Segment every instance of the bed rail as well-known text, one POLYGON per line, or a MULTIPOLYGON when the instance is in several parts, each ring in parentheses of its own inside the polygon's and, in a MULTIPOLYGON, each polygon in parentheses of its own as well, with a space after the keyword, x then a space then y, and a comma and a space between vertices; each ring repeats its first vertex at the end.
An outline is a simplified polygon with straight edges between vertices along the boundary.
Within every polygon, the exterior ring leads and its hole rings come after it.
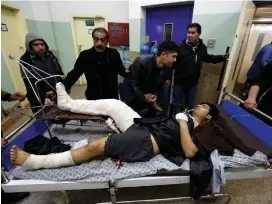
POLYGON ((26 121, 10 133, 6 136, 5 135, 5 139, 9 140, 25 127, 33 121, 36 117, 37 116, 41 113, 43 112, 41 111, 45 108, 42 108, 34 114, 33 117, 32 117, 28 120, 26 121))
MULTIPOLYGON (((241 103, 244 103, 244 101, 236 96, 232 94, 226 92, 223 94, 223 98, 224 100, 225 96, 229 96, 237 101, 241 103)), ((252 110, 257 113, 261 115, 267 119, 270 119, 268 120, 272 121, 272 117, 270 117, 270 116, 255 108, 252 109, 252 110)))

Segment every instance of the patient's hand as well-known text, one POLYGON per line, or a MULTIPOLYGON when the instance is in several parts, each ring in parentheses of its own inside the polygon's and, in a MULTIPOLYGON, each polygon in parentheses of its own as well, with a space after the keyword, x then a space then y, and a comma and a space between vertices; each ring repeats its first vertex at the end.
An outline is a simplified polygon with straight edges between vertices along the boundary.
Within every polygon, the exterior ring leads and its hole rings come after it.
POLYGON ((175 117, 178 122, 183 121, 185 121, 187 123, 188 122, 188 118, 186 114, 184 113, 178 113, 178 115, 177 113, 175 117))
POLYGON ((46 97, 44 104, 47 105, 54 105, 54 102, 47 98, 46 97))
POLYGON ((157 97, 155 95, 151 94, 147 94, 143 95, 145 96, 147 102, 152 104, 156 103, 157 97))

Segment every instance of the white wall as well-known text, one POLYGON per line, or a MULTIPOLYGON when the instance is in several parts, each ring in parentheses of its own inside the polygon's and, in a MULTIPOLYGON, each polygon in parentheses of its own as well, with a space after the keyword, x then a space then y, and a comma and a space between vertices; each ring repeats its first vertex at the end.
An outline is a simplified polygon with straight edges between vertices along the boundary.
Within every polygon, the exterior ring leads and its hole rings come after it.
POLYGON ((194 7, 193 15, 213 14, 232 13, 240 12, 243 2, 243 0, 227 1, 229 0, 195 0, 194 7))
POLYGON ((33 20, 40 21, 46 21, 50 22, 51 21, 49 9, 49 5, 48 5, 50 1, 42 0, 44 1, 30 1, 29 3, 31 7, 33 15, 33 20))
POLYGON ((128 10, 128 1, 69 1, 65 2, 61 1, 49 1, 48 3, 51 17, 52 21, 63 22, 68 22, 71 20, 71 16, 74 15, 79 15, 94 16, 98 15, 104 17, 109 21, 114 22, 128 22, 129 11, 128 10))
POLYGON ((23 12, 26 19, 34 19, 34 18, 31 6, 30 4, 33 2, 29 1, 19 1, 9 0, 11 1, 7 1, 3 3, 11 3, 11 5, 13 5, 17 6, 22 9, 23 12))
POLYGON ((8 2, 10 2, 15 5, 16 5, 22 9, 25 16, 25 18, 33 20, 42 21, 68 22, 70 22, 72 15, 78 15, 95 16, 97 15, 105 17, 108 21, 117 22, 128 22, 129 16, 129 5, 128 0, 112 1, 98 1, 100 0, 92 1, 76 1, 78 0, 70 1, 52 1, 48 0, 38 1, 18 1, 12 0, 8 2))

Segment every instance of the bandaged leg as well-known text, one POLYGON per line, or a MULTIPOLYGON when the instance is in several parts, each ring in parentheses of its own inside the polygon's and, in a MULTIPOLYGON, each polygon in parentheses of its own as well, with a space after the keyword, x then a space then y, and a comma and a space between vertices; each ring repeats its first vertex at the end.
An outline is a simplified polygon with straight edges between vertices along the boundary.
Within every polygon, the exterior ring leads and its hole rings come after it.
POLYGON ((25 152, 16 146, 15 145, 11 148, 10 155, 11 161, 14 165, 21 166, 25 167, 25 168, 30 170, 46 168, 54 168, 70 166, 77 164, 81 164, 90 160, 95 157, 100 156, 104 154, 104 148, 107 137, 104 137, 87 144, 82 147, 61 153, 56 154, 44 155, 35 155, 25 152))
POLYGON ((71 99, 69 95, 66 93, 64 85, 61 83, 57 83, 56 87, 58 100, 58 107, 63 110, 72 112, 76 113, 92 115, 102 115, 111 117, 118 128, 123 132, 127 130, 134 122, 134 118, 140 118, 141 116, 127 105, 121 101, 115 99, 93 100, 75 100, 71 99))
POLYGON ((31 154, 27 160, 26 160, 22 166, 23 167, 30 170, 34 169, 53 168, 63 167, 75 165, 75 164, 72 159, 71 153, 70 151, 66 151, 66 152, 56 154, 44 155, 35 155, 31 154))
POLYGON ((25 168, 30 170, 46 168, 56 168, 64 166, 70 166, 75 165, 72 158, 71 151, 67 151, 62 153, 46 155, 35 155, 25 152, 16 146, 14 145, 11 149, 10 153, 10 157, 13 164, 16 165, 25 167, 25 168))

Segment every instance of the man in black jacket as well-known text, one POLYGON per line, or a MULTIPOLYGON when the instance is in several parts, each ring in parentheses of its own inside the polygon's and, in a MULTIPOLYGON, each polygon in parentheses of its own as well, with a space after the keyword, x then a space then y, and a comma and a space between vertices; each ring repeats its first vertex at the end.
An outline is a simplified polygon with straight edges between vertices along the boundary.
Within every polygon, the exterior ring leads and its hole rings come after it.
MULTIPOLYGON (((49 47, 45 41, 42 37, 32 33, 28 33, 26 36, 26 40, 25 44, 26 48, 26 52, 21 56, 20 60, 29 64, 41 70, 41 71, 34 69, 30 66, 26 64, 22 63, 25 66, 29 72, 25 72, 20 65, 21 74, 26 87, 27 94, 26 95, 31 107, 33 112, 37 112, 40 108, 35 107, 41 105, 35 94, 36 90, 35 83, 37 81, 35 78, 47 77, 49 76, 42 72, 45 72, 51 75, 64 75, 60 65, 57 59, 54 55, 49 49, 49 47), (27 76, 28 76, 30 81, 28 81, 27 76), (35 93, 33 90, 34 87, 35 93), (32 74, 28 73, 31 72, 32 74)), ((50 100, 48 100, 49 93, 52 92, 52 88, 44 82, 39 82, 38 87, 38 92, 41 98, 42 105, 46 102, 46 101, 50 103, 50 100)), ((51 79, 47 80, 54 88, 59 78, 57 79, 51 79)))
POLYGON ((203 43, 203 42, 200 38, 201 31, 201 27, 198 23, 194 23, 187 26, 187 39, 183 41, 180 47, 180 51, 177 60, 175 76, 175 82, 173 100, 176 103, 181 103, 183 97, 185 100, 185 107, 191 109, 194 107, 197 93, 197 89, 199 77, 201 72, 202 62, 213 63, 219 63, 223 61, 227 56, 219 55, 216 56, 207 54, 207 47, 203 43))
MULTIPOLYGON (((263 70, 259 70, 259 74, 253 77, 248 78, 248 82, 250 86, 249 92, 247 98, 244 102, 243 106, 250 110, 253 108, 257 108, 269 116, 272 117, 272 110, 271 106, 272 98, 272 61, 265 66, 263 70)), ((272 126, 272 121, 260 115, 256 114, 257 117, 271 126, 272 126)), ((250 69, 249 72, 251 71, 250 69)))
POLYGON ((121 100, 131 107, 143 117, 152 116, 156 114, 156 110, 161 110, 159 100, 157 100, 157 97, 161 98, 163 97, 159 94, 163 94, 163 86, 165 83, 165 79, 163 74, 164 68, 171 68, 177 57, 178 47, 175 42, 164 42, 159 46, 157 55, 146 55, 137 57, 134 62, 130 68, 129 76, 125 79, 120 87, 120 94, 121 100))
POLYGON ((121 60, 119 52, 115 49, 107 47, 108 43, 109 36, 107 30, 104 28, 95 28, 92 33, 92 35, 94 46, 90 49, 82 51, 77 59, 73 70, 68 73, 66 78, 64 82, 65 88, 69 90, 79 78, 83 74, 85 75, 87 82, 87 90, 85 91, 85 95, 88 100, 107 99, 113 98, 118 100, 118 75, 125 77, 125 69, 121 60))

